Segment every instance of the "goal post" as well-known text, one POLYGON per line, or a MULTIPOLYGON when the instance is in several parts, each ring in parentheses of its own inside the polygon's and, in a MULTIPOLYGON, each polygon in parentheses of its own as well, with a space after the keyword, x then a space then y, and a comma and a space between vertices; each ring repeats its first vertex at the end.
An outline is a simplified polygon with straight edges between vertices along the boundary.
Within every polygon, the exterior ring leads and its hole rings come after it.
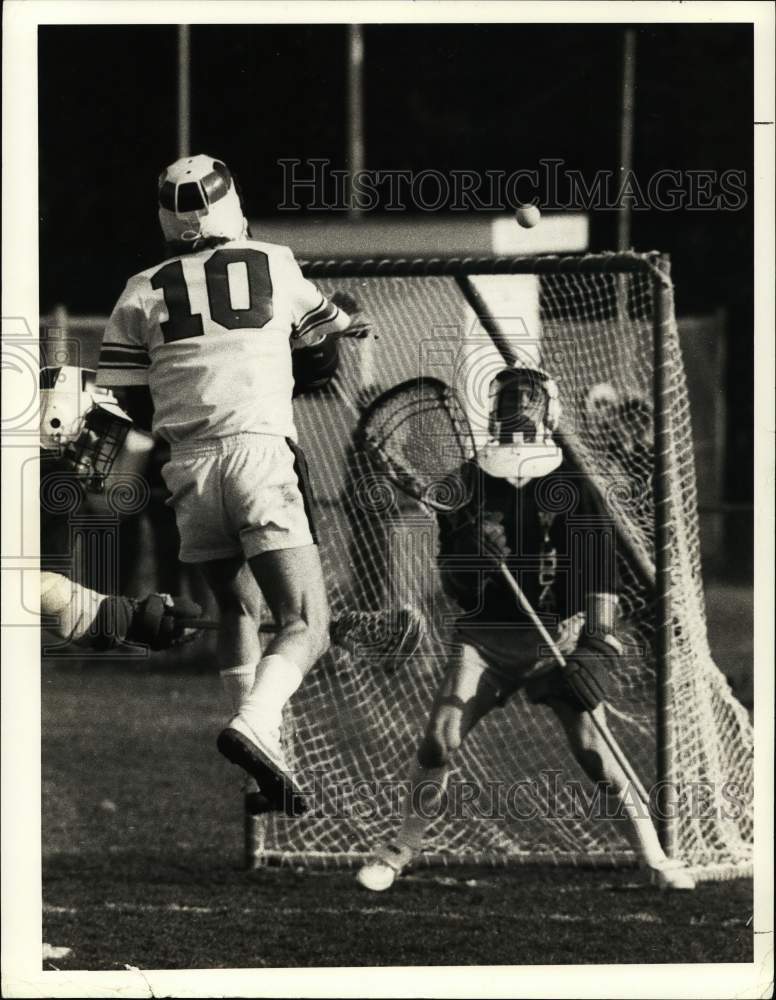
MULTIPOLYGON (((558 381, 564 413, 562 442, 574 465, 596 486, 617 529, 621 627, 627 651, 611 680, 610 726, 646 786, 656 792, 661 835, 668 853, 685 861, 699 878, 731 877, 751 870, 752 731, 748 713, 736 700, 708 649, 701 576, 690 416, 676 328, 669 262, 663 255, 628 252, 561 256, 309 261, 302 270, 329 295, 339 288, 356 297, 374 325, 367 366, 360 361, 360 342, 343 342, 336 386, 296 400, 299 439, 310 459, 323 565, 333 612, 390 609, 396 601, 411 602, 427 619, 426 633, 413 655, 388 667, 376 655, 333 648, 313 670, 286 710, 288 753, 313 801, 310 815, 294 820, 273 814, 246 820, 247 863, 356 864, 398 826, 403 781, 451 650, 448 629, 456 610, 441 590, 435 568, 436 522, 421 506, 400 496, 355 442, 359 410, 380 392, 413 377, 431 375, 451 383, 466 338, 507 356, 517 315, 509 316, 511 276, 533 276, 515 286, 514 309, 530 311, 541 362, 558 381)), ((635 862, 617 819, 593 813, 583 798, 593 794, 550 713, 518 695, 478 726, 455 757, 446 812, 432 823, 422 862, 628 864, 635 862), (523 809, 522 791, 538 810, 523 809)))
POLYGON ((653 490, 655 547, 656 633, 656 718, 657 782, 666 790, 662 799, 663 815, 657 817, 657 826, 663 848, 669 857, 675 856, 677 848, 674 740, 671 663, 672 637, 671 630, 671 524, 672 514, 670 480, 671 470, 671 386, 669 361, 666 342, 674 316, 673 287, 670 278, 670 261, 666 255, 657 260, 657 269, 652 278, 653 294, 653 392, 654 448, 653 490))

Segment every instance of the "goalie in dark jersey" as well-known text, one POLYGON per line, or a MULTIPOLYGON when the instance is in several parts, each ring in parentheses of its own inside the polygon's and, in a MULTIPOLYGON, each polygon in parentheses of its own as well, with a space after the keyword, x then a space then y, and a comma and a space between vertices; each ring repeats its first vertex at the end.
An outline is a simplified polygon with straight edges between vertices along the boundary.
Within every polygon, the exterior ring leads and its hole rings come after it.
POLYGON ((686 868, 664 855, 647 809, 633 800, 627 775, 605 738, 606 675, 614 668, 623 649, 615 633, 617 598, 612 524, 587 477, 570 468, 553 437, 560 410, 556 383, 538 369, 508 368, 492 381, 488 443, 460 471, 467 501, 450 515, 439 515, 439 564, 444 588, 464 612, 454 626, 459 649, 439 686, 409 779, 400 829, 393 840, 380 845, 373 857, 358 873, 358 882, 374 891, 386 890, 420 852, 426 827, 441 810, 450 759, 479 720, 523 688, 529 701, 548 706, 557 716, 577 761, 592 781, 601 783, 627 818, 628 837, 652 882, 662 888, 692 889, 695 883, 686 868), (521 609, 500 565, 505 560, 525 597, 554 640, 566 663, 562 669, 527 613, 521 609))

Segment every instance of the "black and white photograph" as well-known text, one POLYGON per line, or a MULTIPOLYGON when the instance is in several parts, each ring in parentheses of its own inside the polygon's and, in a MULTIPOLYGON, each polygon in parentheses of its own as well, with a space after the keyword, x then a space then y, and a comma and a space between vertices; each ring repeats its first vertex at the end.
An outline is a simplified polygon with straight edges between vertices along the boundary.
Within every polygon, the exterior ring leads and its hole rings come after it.
POLYGON ((380 997, 764 997, 773 986, 774 7, 767 3, 260 2, 8 0, 3 9, 3 347, 2 986, 3 996, 380 997))

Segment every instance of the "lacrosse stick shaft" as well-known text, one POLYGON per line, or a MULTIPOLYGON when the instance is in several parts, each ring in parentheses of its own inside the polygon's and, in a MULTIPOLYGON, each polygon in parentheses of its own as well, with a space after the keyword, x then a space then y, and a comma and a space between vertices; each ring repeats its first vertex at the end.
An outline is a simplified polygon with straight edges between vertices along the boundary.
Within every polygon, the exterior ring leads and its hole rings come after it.
POLYGON ((357 418, 361 417, 361 412, 354 402, 348 396, 345 392, 336 374, 330 384, 336 395, 346 408, 357 418))
POLYGON ((190 628, 210 630, 216 630, 220 628, 220 622, 216 620, 204 618, 192 618, 190 619, 178 619, 176 623, 185 628, 190 628))
MULTIPOLYGON (((566 668, 566 661, 557 645, 548 632, 505 563, 501 560, 498 565, 499 570, 515 596, 521 608, 529 617, 545 643, 550 649, 554 658, 562 668, 566 668)), ((615 758, 628 779, 636 790, 645 805, 649 805, 649 795, 608 727, 598 719, 594 712, 590 711, 590 716, 600 735, 615 758)))

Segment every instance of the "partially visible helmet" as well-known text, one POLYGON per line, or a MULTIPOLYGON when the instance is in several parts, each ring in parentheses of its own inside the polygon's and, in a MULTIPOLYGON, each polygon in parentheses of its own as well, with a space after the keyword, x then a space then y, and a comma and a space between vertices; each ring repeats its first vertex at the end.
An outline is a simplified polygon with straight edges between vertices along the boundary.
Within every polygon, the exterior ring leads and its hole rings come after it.
POLYGON ((616 389, 609 382, 599 382, 588 389, 583 401, 583 412, 588 424, 592 428, 598 428, 610 422, 615 415, 620 404, 620 398, 616 389))
POLYGON ((489 389, 489 415, 487 439, 477 448, 477 463, 487 474, 512 481, 522 481, 547 475, 560 465, 563 454, 552 436, 559 423, 561 408, 557 384, 547 373, 537 368, 513 366, 504 369, 492 379, 489 389))
POLYGON ((201 239, 215 238, 240 239, 247 234, 247 224, 233 178, 223 162, 204 154, 179 159, 164 170, 159 179, 159 219, 165 241, 169 243, 193 243, 201 239))
POLYGON ((97 386, 95 371, 72 366, 42 368, 40 375, 40 447, 58 454, 69 468, 82 477, 87 490, 98 492, 102 490, 106 476, 110 473, 133 422, 122 409, 111 391, 97 386))

